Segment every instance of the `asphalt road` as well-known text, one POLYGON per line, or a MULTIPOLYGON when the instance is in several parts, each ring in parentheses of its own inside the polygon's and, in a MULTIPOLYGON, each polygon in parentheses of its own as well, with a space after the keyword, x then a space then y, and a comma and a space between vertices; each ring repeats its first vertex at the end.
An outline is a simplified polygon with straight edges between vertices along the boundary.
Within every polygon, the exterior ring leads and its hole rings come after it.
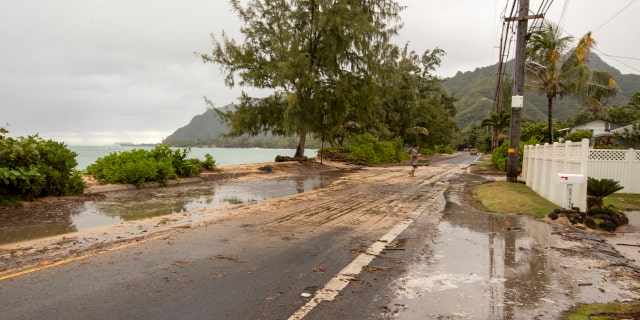
POLYGON ((4 251, 0 263, 0 319, 288 319, 292 320, 355 319, 556 319, 558 314, 579 303, 622 301, 637 301, 640 282, 637 267, 596 235, 554 225, 530 217, 477 211, 460 200, 464 183, 484 181, 482 177, 467 174, 467 166, 478 157, 459 153, 438 162, 419 167, 414 178, 409 176, 409 166, 362 168, 344 175, 322 188, 263 201, 195 212, 181 213, 160 219, 129 222, 97 232, 64 236, 41 246, 17 245, 23 249, 8 254, 4 251))
MULTIPOLYGON (((393 278, 390 274, 378 279, 371 261, 382 256, 392 263, 404 253, 403 233, 410 232, 418 219, 437 219, 446 185, 442 181, 448 176, 461 174, 468 163, 476 158, 459 154, 449 160, 461 165, 433 165, 419 168, 414 179, 408 176, 408 167, 364 169, 348 175, 328 187, 310 192, 270 200, 234 209, 221 216, 195 226, 97 253, 79 253, 77 258, 49 261, 56 267, 44 267, 0 281, 0 318, 5 319, 323 319, 331 318, 370 319, 381 312, 373 301, 393 278)), ((396 267, 398 276, 403 267, 396 267)))

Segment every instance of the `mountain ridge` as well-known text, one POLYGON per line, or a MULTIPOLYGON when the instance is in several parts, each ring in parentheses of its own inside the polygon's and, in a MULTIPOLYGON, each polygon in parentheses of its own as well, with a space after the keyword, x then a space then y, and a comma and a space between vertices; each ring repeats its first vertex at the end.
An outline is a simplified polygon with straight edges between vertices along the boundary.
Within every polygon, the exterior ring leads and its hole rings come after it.
MULTIPOLYGON (((490 66, 476 68, 474 71, 459 72, 452 77, 443 79, 443 86, 446 92, 457 98, 455 105, 457 111, 456 124, 463 130, 475 123, 485 118, 492 112, 497 80, 498 63, 490 66)), ((607 72, 614 78, 620 88, 620 93, 607 104, 609 105, 625 105, 633 94, 640 91, 640 75, 632 74, 623 74, 618 70, 604 62, 599 56, 592 54, 589 59, 588 64, 593 70, 607 72)), ((547 105, 546 98, 531 89, 525 89, 525 104, 523 110, 523 117, 538 121, 546 121, 547 113, 547 105)), ((571 119, 581 111, 581 104, 577 99, 570 97, 565 97, 553 101, 554 111, 554 118, 563 121, 571 119)), ((510 60, 504 64, 503 69, 512 72, 514 61, 510 60)))
MULTIPOLYGON (((490 66, 476 68, 474 71, 459 72, 452 77, 443 79, 443 87, 447 93, 452 95, 458 99, 455 104, 457 112, 455 119, 456 123, 460 129, 464 130, 485 118, 492 112, 497 80, 498 63, 490 66)), ((229 132, 229 127, 213 109, 208 109, 202 114, 194 116, 188 124, 180 128, 164 139, 163 143, 176 146, 208 146, 212 145, 227 146, 266 147, 279 147, 296 148, 297 138, 281 138, 268 135, 261 135, 253 137, 244 136, 236 138, 227 138, 223 136, 229 132)), ((609 104, 625 105, 633 94, 640 91, 640 75, 630 74, 623 74, 618 70, 608 65, 596 55, 592 55, 589 60, 589 64, 594 70, 607 72, 614 77, 619 86, 621 91, 609 104)), ((539 121, 546 121, 547 115, 547 109, 546 98, 528 88, 525 92, 525 105, 523 109, 523 117, 539 121)), ((574 117, 581 111, 581 103, 574 98, 567 97, 554 100, 554 118, 560 121, 565 121, 574 117)), ((513 70, 513 60, 504 64, 504 70, 513 70)), ((221 108, 227 110, 234 107, 233 103, 221 108)))

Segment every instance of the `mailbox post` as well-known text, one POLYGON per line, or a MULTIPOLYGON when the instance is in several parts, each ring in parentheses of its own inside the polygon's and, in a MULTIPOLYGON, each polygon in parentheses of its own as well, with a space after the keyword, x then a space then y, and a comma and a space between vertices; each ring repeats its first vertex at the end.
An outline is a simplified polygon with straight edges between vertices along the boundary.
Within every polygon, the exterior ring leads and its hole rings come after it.
POLYGON ((566 209, 570 211, 573 207, 572 198, 572 190, 573 184, 578 184, 584 182, 584 175, 578 174, 567 174, 559 173, 557 177, 557 183, 562 184, 567 184, 567 200, 566 209))

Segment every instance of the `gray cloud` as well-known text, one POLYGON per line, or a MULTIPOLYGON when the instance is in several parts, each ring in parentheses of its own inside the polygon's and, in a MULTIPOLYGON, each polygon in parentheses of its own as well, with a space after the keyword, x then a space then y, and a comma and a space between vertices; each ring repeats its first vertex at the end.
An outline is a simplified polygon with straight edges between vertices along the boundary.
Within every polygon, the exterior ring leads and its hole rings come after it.
MULTIPOLYGON (((0 118, 2 126, 8 123, 11 136, 40 133, 41 137, 61 140, 74 145, 107 144, 120 141, 143 142, 157 142, 205 110, 204 96, 208 96, 218 107, 234 102, 243 88, 225 88, 219 66, 202 63, 192 52, 208 52, 211 48, 211 34, 219 37, 222 31, 238 36, 239 22, 226 0, 159 1, 145 0, 129 1, 69 0, 55 1, 31 0, 27 1, 3 1, 0 6, 0 118)), ((409 42, 411 48, 419 52, 439 47, 447 52, 437 73, 445 78, 459 71, 467 71, 497 62, 497 47, 501 24, 500 15, 506 1, 455 0, 451 1, 400 0, 407 8, 403 14, 405 27, 396 41, 400 44, 409 42)), ((637 58, 638 42, 620 35, 640 28, 636 19, 640 4, 633 4, 594 33, 601 50, 610 55, 637 58)), ((570 2, 563 26, 576 37, 598 27, 626 5, 626 1, 614 0, 605 4, 595 0, 570 2)), ((640 73, 638 60, 623 60, 624 65, 604 56, 603 59, 626 73, 640 73)), ((563 3, 556 3, 549 12, 550 20, 559 19, 563 3)), ((541 2, 532 0, 532 8, 541 2)))

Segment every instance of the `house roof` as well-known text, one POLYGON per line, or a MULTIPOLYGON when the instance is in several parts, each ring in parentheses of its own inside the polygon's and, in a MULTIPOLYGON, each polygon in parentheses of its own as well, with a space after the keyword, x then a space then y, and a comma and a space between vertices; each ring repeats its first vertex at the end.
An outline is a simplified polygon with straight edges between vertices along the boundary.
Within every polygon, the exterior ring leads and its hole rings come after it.
POLYGON ((560 129, 561 132, 570 132, 574 129, 580 127, 584 127, 591 123, 596 122, 602 122, 609 125, 609 130, 617 129, 618 128, 626 126, 624 125, 626 124, 621 124, 608 121, 600 119, 594 119, 592 120, 591 120, 576 124, 572 126, 560 129))
POLYGON ((625 131, 626 130, 630 131, 628 132, 632 132, 634 131, 633 124, 628 124, 630 125, 620 127, 615 129, 612 129, 611 132, 619 132, 621 133, 625 131))

